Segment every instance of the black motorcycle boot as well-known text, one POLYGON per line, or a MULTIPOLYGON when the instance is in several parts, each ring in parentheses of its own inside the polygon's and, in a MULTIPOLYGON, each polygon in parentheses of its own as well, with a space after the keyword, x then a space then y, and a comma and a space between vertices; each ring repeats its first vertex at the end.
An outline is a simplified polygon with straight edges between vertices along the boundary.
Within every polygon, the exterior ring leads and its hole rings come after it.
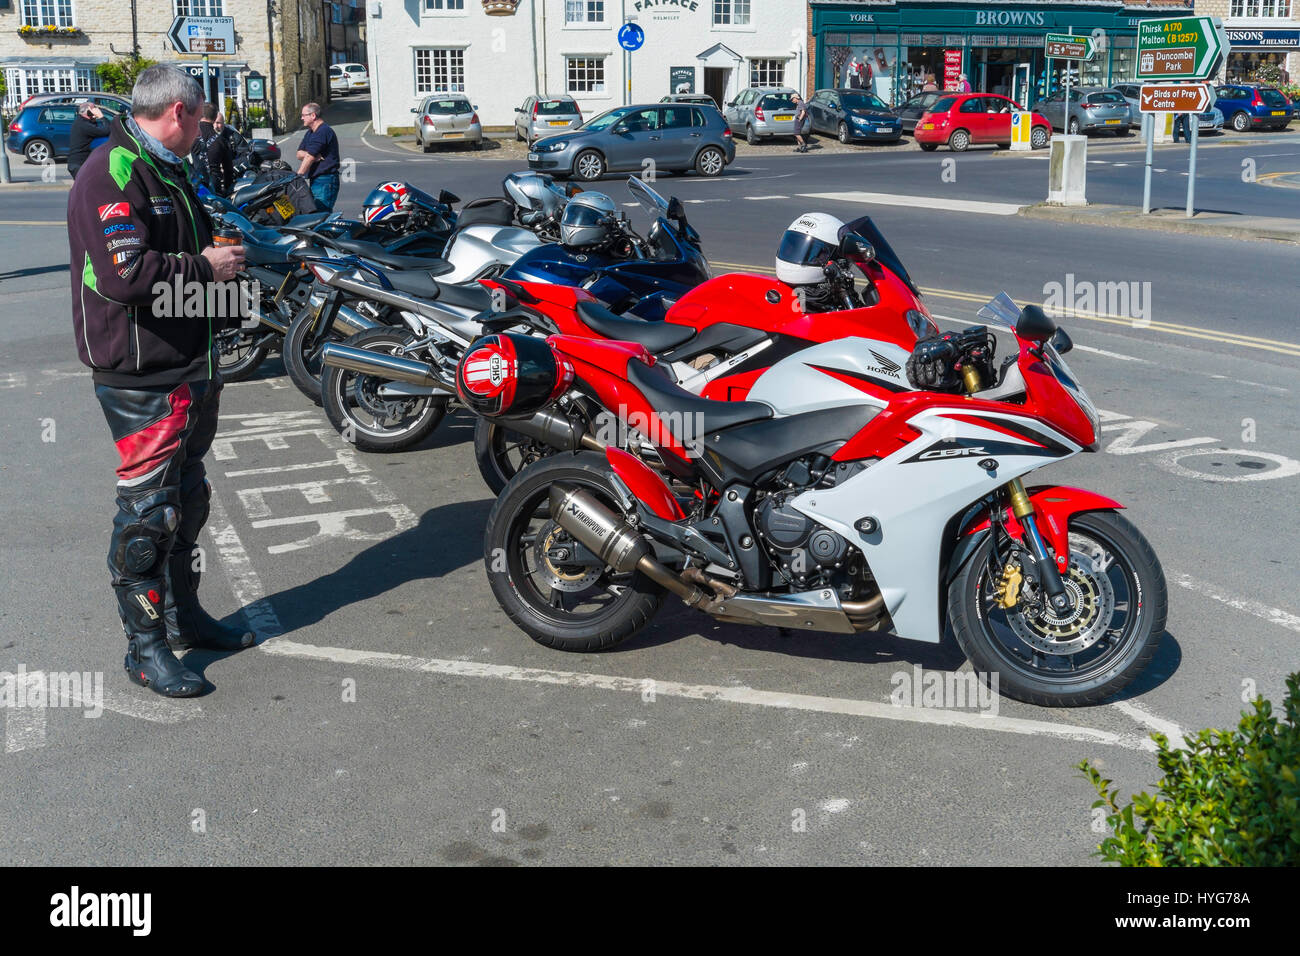
POLYGON ((195 648, 231 652, 246 649, 255 642, 255 634, 245 627, 225 624, 209 615, 199 604, 197 590, 202 573, 195 568, 195 557, 192 551, 173 552, 167 563, 167 589, 164 613, 167 643, 174 652, 195 648))
POLYGON ((128 640, 128 650, 124 660, 124 670, 132 682, 167 697, 194 697, 204 690, 204 680, 178 661, 168 646, 162 614, 163 599, 159 591, 165 587, 164 581, 160 580, 116 587, 120 613, 128 640))

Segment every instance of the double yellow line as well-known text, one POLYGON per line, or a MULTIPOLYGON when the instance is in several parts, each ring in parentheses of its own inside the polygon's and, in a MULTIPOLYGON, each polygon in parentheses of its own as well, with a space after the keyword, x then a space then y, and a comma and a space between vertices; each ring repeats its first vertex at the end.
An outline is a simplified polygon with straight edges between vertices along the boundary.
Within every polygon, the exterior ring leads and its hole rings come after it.
MULTIPOLYGON (((1300 344, 1285 342, 1193 326, 1154 321, 1146 322, 1132 317, 1080 310, 1069 310, 1057 314, 1062 318, 1084 320, 1125 327, 1143 329, 1166 334, 1194 338, 1238 347, 1262 350, 1293 357, 1300 357, 1300 344)), ((919 287, 925 295, 981 306, 987 303, 993 296, 933 287, 919 287)), ((731 269, 775 275, 773 267, 717 261, 713 265, 731 269)))

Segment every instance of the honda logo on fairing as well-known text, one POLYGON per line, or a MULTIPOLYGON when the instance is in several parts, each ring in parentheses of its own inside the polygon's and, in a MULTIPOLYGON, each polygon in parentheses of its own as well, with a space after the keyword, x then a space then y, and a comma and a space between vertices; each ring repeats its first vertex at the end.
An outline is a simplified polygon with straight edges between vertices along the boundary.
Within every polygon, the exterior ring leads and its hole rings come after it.
POLYGON ((931 449, 918 456, 922 460, 928 460, 976 455, 981 455, 985 453, 983 445, 973 447, 945 448, 937 448, 931 449))

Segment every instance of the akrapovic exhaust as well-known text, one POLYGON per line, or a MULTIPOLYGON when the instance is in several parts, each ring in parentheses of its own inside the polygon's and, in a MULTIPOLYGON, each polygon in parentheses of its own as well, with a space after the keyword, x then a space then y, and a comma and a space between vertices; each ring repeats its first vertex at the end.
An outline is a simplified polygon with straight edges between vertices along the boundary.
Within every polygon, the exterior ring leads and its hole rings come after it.
POLYGON ((528 417, 504 417, 498 420, 499 426, 535 439, 547 446, 566 451, 573 451, 583 448, 604 452, 605 445, 593 436, 581 425, 552 411, 542 410, 528 417))
POLYGON ((454 390, 439 379, 433 366, 424 362, 336 343, 327 343, 322 352, 322 364, 384 379, 425 386, 454 395, 454 390))
POLYGON ((551 513, 555 521, 577 541, 595 554, 604 563, 620 572, 639 571, 680 597, 689 605, 697 605, 708 597, 697 588, 687 583, 653 557, 649 544, 617 515, 600 503, 589 492, 559 481, 550 490, 551 513))

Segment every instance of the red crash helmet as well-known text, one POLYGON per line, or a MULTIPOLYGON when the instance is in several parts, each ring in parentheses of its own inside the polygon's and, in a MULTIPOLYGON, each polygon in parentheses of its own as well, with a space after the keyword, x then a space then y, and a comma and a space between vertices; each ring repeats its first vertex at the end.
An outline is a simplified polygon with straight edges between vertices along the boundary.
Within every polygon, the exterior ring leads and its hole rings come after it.
POLYGON ((529 336, 500 332, 477 339, 466 351, 457 367, 457 390, 460 400, 476 414, 486 417, 529 414, 552 402, 571 385, 574 375, 573 365, 557 354, 544 340, 529 336))

